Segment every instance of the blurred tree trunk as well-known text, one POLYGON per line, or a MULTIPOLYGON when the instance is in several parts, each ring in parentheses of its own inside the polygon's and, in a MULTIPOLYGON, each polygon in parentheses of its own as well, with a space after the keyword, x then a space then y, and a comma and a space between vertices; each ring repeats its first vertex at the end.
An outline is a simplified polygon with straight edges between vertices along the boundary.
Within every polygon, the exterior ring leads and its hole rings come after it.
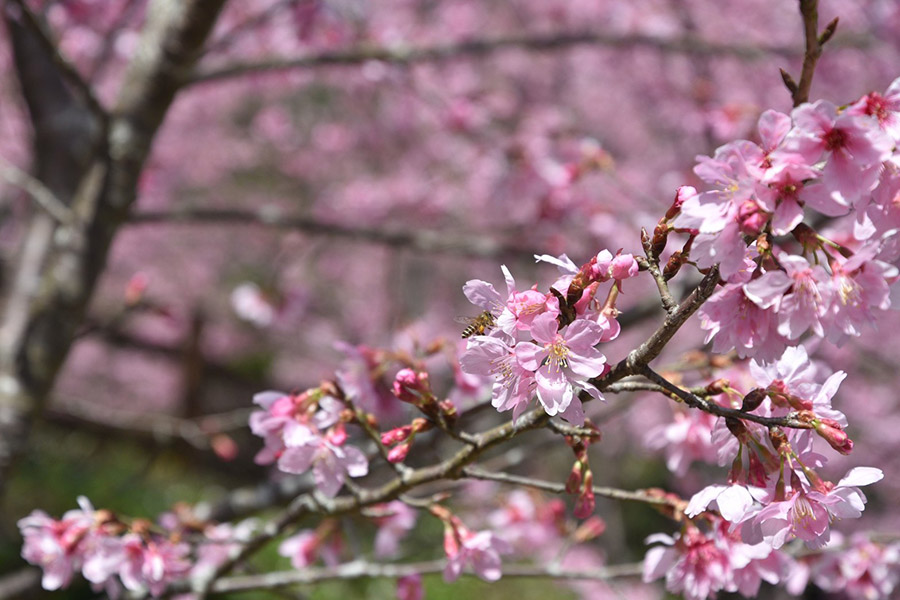
POLYGON ((4 492, 15 459, 23 453, 32 421, 38 416, 81 323, 92 292, 103 269, 112 240, 136 198, 137 182, 155 136, 179 88, 189 77, 225 0, 154 0, 150 4, 137 50, 124 76, 119 96, 108 112, 93 98, 89 85, 62 59, 39 17, 30 13, 20 1, 6 0, 5 18, 12 42, 17 73, 34 128, 34 174, 66 209, 66 221, 37 210, 22 241, 13 276, 6 278, 0 324, 0 497, 4 492))

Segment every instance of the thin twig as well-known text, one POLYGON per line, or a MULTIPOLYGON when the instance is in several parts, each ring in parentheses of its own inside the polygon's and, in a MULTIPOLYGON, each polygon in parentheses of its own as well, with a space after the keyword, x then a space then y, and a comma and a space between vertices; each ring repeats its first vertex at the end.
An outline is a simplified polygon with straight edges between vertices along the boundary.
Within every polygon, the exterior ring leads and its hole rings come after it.
MULTIPOLYGON (((475 467, 467 467, 463 469, 462 474, 473 479, 497 482, 528 487, 557 494, 565 493, 565 484, 552 482, 501 472, 488 472, 475 467)), ((642 490, 632 491, 600 486, 593 486, 593 491, 595 495, 612 499, 641 502, 656 505, 663 505, 679 507, 681 503, 677 502, 670 498, 654 496, 642 490)))
POLYGON ((655 383, 684 401, 687 405, 721 417, 728 417, 741 419, 754 422, 769 427, 787 427, 801 429, 810 429, 814 427, 809 423, 790 416, 780 417, 765 417, 739 410, 721 406, 714 402, 696 395, 673 384, 646 365, 639 370, 642 374, 655 383))
POLYGON ((817 62, 821 55, 823 45, 831 39, 836 29, 838 22, 837 17, 829 23, 820 35, 818 29, 818 0, 799 0, 800 12, 803 20, 805 43, 805 49, 800 79, 797 83, 782 69, 781 73, 786 85, 791 92, 794 107, 808 101, 814 73, 817 62))
POLYGON ((150 212, 146 211, 132 215, 128 223, 132 226, 148 225, 158 223, 179 223, 249 225, 265 226, 279 229, 300 231, 311 234, 330 236, 369 243, 375 243, 393 247, 406 248, 424 252, 489 258, 510 255, 543 253, 523 245, 486 236, 461 235, 429 230, 397 230, 347 226, 335 223, 329 223, 302 216, 283 215, 277 210, 262 210, 258 211, 222 209, 195 209, 189 210, 150 212))
MULTIPOLYGON (((473 40, 419 47, 397 45, 390 47, 363 47, 318 53, 296 58, 270 59, 231 65, 198 72, 193 79, 193 84, 237 77, 249 74, 342 65, 358 65, 372 60, 405 65, 427 62, 435 62, 467 57, 476 57, 507 49, 519 49, 537 51, 562 50, 577 46, 593 46, 620 49, 647 47, 666 52, 711 56, 730 56, 745 60, 757 60, 772 55, 788 57, 798 55, 795 48, 784 46, 755 46, 717 43, 704 40, 696 36, 684 36, 667 38, 638 34, 624 35, 590 32, 530 34, 492 39, 473 40)), ((855 40, 857 44, 871 43, 864 40, 855 40)))
POLYGON ((76 221, 75 214, 58 198, 54 195, 52 191, 39 180, 12 164, 0 156, 0 176, 12 185, 20 188, 33 198, 39 206, 59 223, 65 225, 73 225, 76 221))
POLYGON ((629 376, 641 373, 641 367, 649 363, 659 355, 666 345, 688 319, 714 292, 719 280, 718 266, 713 266, 707 273, 696 288, 680 303, 676 309, 667 315, 662 325, 644 342, 602 376, 591 380, 593 384, 602 390, 609 385, 629 376))
MULTIPOLYGON (((441 573, 446 568, 446 561, 442 560, 400 564, 376 564, 359 561, 333 567, 304 569, 228 578, 217 581, 210 591, 218 593, 235 592, 262 589, 270 589, 292 585, 316 583, 333 580, 345 580, 365 578, 397 578, 419 574, 423 575, 441 573)), ((622 577, 636 577, 642 574, 642 562, 593 568, 588 570, 568 570, 545 565, 509 564, 503 566, 503 578, 547 578, 559 580, 606 580, 622 577)))

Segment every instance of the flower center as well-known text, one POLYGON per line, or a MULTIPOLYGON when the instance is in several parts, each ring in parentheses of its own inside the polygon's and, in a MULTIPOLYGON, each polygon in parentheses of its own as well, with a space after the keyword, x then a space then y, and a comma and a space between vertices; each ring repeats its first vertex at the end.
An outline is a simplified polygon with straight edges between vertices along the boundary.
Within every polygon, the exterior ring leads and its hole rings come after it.
POLYGON ((565 343, 565 341, 561 339, 557 339, 554 343, 547 345, 548 355, 548 359, 550 366, 558 371, 568 367, 568 358, 569 350, 565 343))

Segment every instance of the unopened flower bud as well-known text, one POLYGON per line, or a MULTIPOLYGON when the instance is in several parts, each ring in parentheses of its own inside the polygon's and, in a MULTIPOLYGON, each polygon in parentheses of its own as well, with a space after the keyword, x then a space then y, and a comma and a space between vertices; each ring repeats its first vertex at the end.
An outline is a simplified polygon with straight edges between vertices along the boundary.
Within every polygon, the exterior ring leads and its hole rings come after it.
POLYGON ((790 455, 791 447, 786 435, 781 429, 774 428, 769 430, 769 439, 778 454, 784 456, 790 455))
POLYGON ((619 281, 636 276, 639 270, 638 264, 632 254, 617 254, 611 263, 609 272, 611 277, 619 281))
POLYGON ((573 541, 576 543, 583 543, 589 541, 598 537, 604 533, 606 528, 606 524, 604 520, 598 516, 591 516, 579 526, 573 535, 573 541))
POLYGON ((390 450, 387 457, 388 461, 395 464, 403 462, 407 457, 411 444, 409 443, 403 443, 396 446, 390 450))
POLYGON ((568 477, 565 489, 567 493, 574 494, 581 488, 583 465, 580 461, 576 461, 573 466, 568 477))
POLYGON ((746 235, 755 236, 759 235, 768 220, 769 215, 761 210, 759 206, 752 200, 746 200, 739 209, 738 218, 741 231, 746 235))
POLYGON ((667 211, 664 217, 668 220, 671 220, 680 214, 683 203, 688 199, 697 195, 697 190, 691 186, 682 186, 677 189, 673 203, 667 211))
POLYGON ((766 390, 762 388, 755 388, 745 395, 742 402, 741 410, 745 412, 751 412, 760 406, 767 396, 766 390))
POLYGON ((402 401, 417 405, 427 402, 431 399, 431 393, 427 373, 423 372, 417 372, 409 368, 404 368, 398 372, 393 383, 392 391, 395 396, 402 401))
POLYGON ((583 484, 583 489, 576 502, 574 510, 574 516, 579 519, 585 519, 592 515, 595 509, 595 498, 592 486, 592 474, 590 470, 587 470, 584 475, 583 484))
POLYGON ((327 441, 336 446, 340 446, 344 444, 349 436, 346 431, 346 427, 340 422, 331 428, 326 437, 327 441))
POLYGON ((210 441, 210 445, 215 454, 221 459, 225 461, 230 461, 235 459, 239 452, 238 444, 228 434, 220 433, 213 436, 210 441))
POLYGON ((853 442, 842 428, 840 424, 831 419, 820 419, 814 422, 816 432, 829 443, 832 448, 838 452, 845 455, 850 454, 853 448, 853 442))
POLYGON ((706 385, 705 390, 709 395, 717 395, 725 392, 726 388, 730 387, 730 381, 726 378, 720 378, 713 381, 706 385))
POLYGON ((409 438, 413 430, 412 425, 405 425, 382 433, 381 436, 381 441, 383 445, 388 446, 404 441, 409 438))
POLYGON ((688 256, 681 251, 675 251, 670 257, 663 269, 663 276, 664 280, 669 281, 676 275, 687 260, 688 256))
POLYGON ((665 217, 659 221, 654 230, 653 236, 650 241, 650 250, 653 257, 658 258, 665 249, 667 242, 669 227, 665 217))
POLYGON ((397 600, 423 600, 424 594, 421 575, 415 574, 398 578, 397 583, 397 600))
POLYGON ((411 423, 412 431, 415 433, 419 433, 430 430, 434 426, 431 422, 426 419, 422 418, 414 418, 411 423))
POLYGON ((725 422, 728 429, 742 444, 746 443, 751 437, 749 432, 743 422, 739 419, 732 417, 726 417, 725 422))

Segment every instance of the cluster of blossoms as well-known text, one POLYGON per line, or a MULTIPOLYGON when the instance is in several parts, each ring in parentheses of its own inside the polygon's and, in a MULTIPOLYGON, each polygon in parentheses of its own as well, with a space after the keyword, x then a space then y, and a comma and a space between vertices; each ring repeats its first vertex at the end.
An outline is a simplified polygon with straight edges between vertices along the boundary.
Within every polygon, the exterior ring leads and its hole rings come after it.
POLYGON ((157 528, 147 521, 137 520, 128 525, 119 521, 107 510, 95 510, 87 498, 79 497, 78 502, 80 509, 69 511, 58 521, 38 510, 18 522, 24 541, 22 556, 31 563, 43 568, 42 586, 49 591, 68 587, 74 574, 80 571, 96 590, 103 590, 112 598, 120 597, 123 591, 160 596, 171 582, 189 576, 203 577, 213 572, 239 543, 249 538, 256 525, 252 520, 235 526, 224 524, 194 528, 200 537, 193 547, 180 539, 187 529, 171 514, 160 520, 173 527, 157 528))
MULTIPOLYGON (((684 511, 686 517, 714 522, 711 534, 705 534, 689 521, 680 537, 654 536, 647 541, 668 544, 649 550, 645 564, 646 581, 665 575, 668 589, 692 599, 708 598, 718 590, 736 591, 753 596, 761 581, 789 583, 795 571, 793 557, 782 547, 797 538, 809 549, 818 550, 829 544, 834 521, 861 517, 867 499, 859 488, 882 479, 882 471, 868 467, 854 467, 837 484, 826 479, 818 473, 828 459, 812 448, 817 435, 842 455, 851 453, 854 442, 846 435, 847 418, 830 403, 847 374, 841 372, 831 373, 810 360, 804 347, 787 347, 776 362, 750 361, 747 370, 735 368, 705 387, 706 394, 717 396, 719 405, 767 418, 790 417, 804 428, 790 428, 785 432, 746 420, 686 416, 672 425, 657 428, 651 434, 670 442, 669 468, 682 473, 691 459, 730 465, 729 485, 710 485, 693 496, 684 511), (760 567, 755 561, 762 559, 768 562, 760 567)), ((829 589, 836 589, 833 578, 829 589)), ((886 595, 862 596, 878 598, 886 595)))
POLYGON ((882 479, 881 470, 857 466, 835 484, 818 474, 827 459, 813 449, 814 432, 841 454, 850 454, 854 445, 845 432, 848 420, 830 404, 846 374, 828 373, 810 361, 798 339, 808 333, 840 345, 890 306, 890 285, 898 279, 896 234, 900 218, 900 78, 883 95, 873 93, 842 109, 824 101, 798 106, 790 116, 767 110, 759 119, 760 145, 743 139, 720 147, 712 158, 700 157, 695 173, 711 187, 700 194, 692 187, 680 188, 673 208, 657 229, 663 236, 673 229, 691 234, 685 250, 702 270, 718 264, 723 286, 700 310, 702 325, 715 352, 735 350, 740 357, 754 357, 745 373, 733 373, 708 385, 704 391, 721 405, 765 417, 787 417, 800 424, 786 432, 745 420, 689 414, 650 433, 657 448, 665 439, 671 470, 682 474, 692 459, 731 464, 728 485, 710 485, 693 496, 684 511, 688 519, 679 537, 653 536, 647 542, 664 542, 647 552, 645 581, 666 575, 667 588, 691 599, 709 598, 722 589, 754 596, 761 580, 787 583, 789 590, 799 594, 810 578, 827 591, 845 590, 851 597, 878 598, 890 596, 897 579, 896 549, 885 549, 859 537, 849 551, 828 553, 828 558, 794 560, 784 549, 794 539, 816 552, 830 543, 834 521, 860 517, 867 499, 859 488, 882 479), (853 215, 852 234, 838 241, 826 239, 803 222, 805 206, 826 217, 853 215), (695 522, 704 519, 712 524, 707 535, 695 522))
POLYGON ((514 279, 506 267, 502 267, 508 291, 504 298, 489 282, 471 279, 464 287, 465 297, 484 311, 483 316, 488 322, 483 335, 473 335, 459 361, 464 372, 493 378, 492 405, 501 412, 512 409, 514 419, 520 417, 535 394, 548 415, 558 415, 572 424, 583 425, 584 414, 579 395, 582 390, 595 399, 602 399, 601 393, 591 381, 602 374, 606 367, 606 358, 595 346, 615 339, 620 332, 615 304, 623 280, 638 275, 638 264, 632 255, 619 253, 614 256, 606 249, 579 268, 565 254, 558 258, 542 256, 536 258, 556 265, 563 273, 547 292, 538 291, 537 286, 523 291, 518 290, 514 279), (604 303, 597 300, 601 283, 613 281, 604 303))
POLYGON ((711 189, 698 193, 692 186, 680 188, 676 202, 681 212, 670 225, 692 234, 691 257, 701 269, 718 264, 725 285, 701 310, 701 320, 716 353, 735 349, 739 354, 771 361, 808 331, 840 345, 848 336, 859 336, 863 325, 872 321, 876 312, 890 308, 889 285, 898 278, 898 269, 892 265, 900 256, 897 234, 900 223, 900 153, 900 78, 883 95, 872 93, 842 109, 826 101, 800 105, 790 116, 769 109, 759 119, 760 145, 743 139, 721 146, 712 157, 700 157, 695 172, 711 189), (805 206, 823 217, 854 216, 852 234, 839 244, 820 235, 803 221, 805 206))
POLYGON ((255 457, 258 464, 276 463, 279 469, 288 473, 301 474, 311 469, 317 488, 329 497, 334 497, 343 485, 347 477, 362 477, 368 473, 368 462, 361 450, 346 443, 348 438, 345 424, 355 416, 336 396, 337 390, 327 385, 294 395, 271 391, 256 394, 253 401, 264 409, 250 414, 250 426, 253 433, 264 438, 265 446, 255 457))
MULTIPOLYGON (((646 582, 665 576, 667 588, 692 600, 710 598, 720 591, 755 595, 763 582, 784 584, 796 594, 810 581, 829 591, 844 590, 853 598, 887 598, 898 584, 899 549, 856 537, 844 548, 831 532, 835 521, 860 517, 868 500, 860 489, 884 477, 879 468, 855 467, 836 483, 820 475, 828 459, 813 448, 817 436, 842 455, 853 451, 847 420, 831 403, 846 374, 828 373, 812 362, 798 340, 807 333, 840 344, 890 306, 890 286, 900 275, 893 263, 900 258, 900 78, 883 95, 873 93, 842 109, 823 101, 798 107, 791 116, 767 110, 759 120, 760 144, 742 139, 719 148, 712 158, 702 156, 695 172, 711 189, 680 188, 672 207, 645 242, 646 260, 604 250, 579 267, 564 255, 535 257, 558 267, 562 273, 547 290, 521 289, 504 265, 505 295, 481 279, 467 281, 463 292, 482 312, 462 335, 469 340, 454 375, 459 387, 479 388, 465 376, 490 378, 493 407, 518 419, 535 396, 543 410, 583 429, 567 439, 576 458, 565 489, 577 496, 575 516, 586 521, 565 540, 579 542, 601 534, 605 525, 596 516, 588 447, 600 434, 585 417, 581 398, 603 399, 597 381, 609 368, 598 346, 619 336, 616 302, 624 283, 642 268, 652 270, 668 311, 665 283, 689 262, 721 278, 722 287, 699 312, 714 351, 752 358, 746 370, 737 368, 698 391, 711 403, 649 433, 657 447, 666 447, 669 468, 682 475, 694 459, 730 465, 727 485, 710 485, 693 496, 674 517, 683 523, 678 535, 652 535, 643 570, 646 582), (840 241, 825 238, 803 221, 805 206, 828 218, 853 214, 853 232, 840 241), (688 234, 687 243, 658 270, 669 232, 688 234), (717 418, 723 408, 740 410, 743 415, 717 418)), ((344 346, 347 360, 334 381, 300 393, 264 392, 253 397, 260 409, 250 416, 250 429, 265 442, 255 461, 295 475, 311 471, 318 492, 333 499, 350 477, 366 477, 370 464, 361 450, 348 443, 347 424, 361 425, 374 440, 378 421, 397 420, 405 404, 418 410, 417 418, 381 433, 379 449, 399 473, 417 436, 436 429, 452 434, 459 415, 453 400, 435 395, 428 373, 410 360, 387 386, 381 377, 388 360, 367 349, 344 346)), ((58 522, 38 510, 19 522, 25 541, 23 557, 43 567, 45 589, 65 587, 77 571, 113 596, 124 590, 160 595, 173 580, 212 574, 246 534, 226 525, 200 530, 205 537, 192 548, 180 539, 186 529, 177 518, 163 532, 140 520, 128 526, 83 500, 58 522)), ((444 524, 445 580, 454 581, 467 568, 488 582, 501 578, 501 556, 520 546, 562 546, 562 504, 537 507, 527 495, 518 495, 490 518, 502 536, 490 530, 473 531, 446 508, 433 502, 427 509, 444 524)), ((282 541, 278 551, 300 570, 319 560, 337 566, 344 548, 339 520, 327 519, 282 541)), ((395 557, 401 540, 416 524, 416 512, 401 500, 362 509, 378 526, 374 550, 379 559, 395 557)), ((402 598, 421 598, 421 578, 402 578, 397 591, 402 598)), ((258 322, 275 317, 259 312, 258 322)))

